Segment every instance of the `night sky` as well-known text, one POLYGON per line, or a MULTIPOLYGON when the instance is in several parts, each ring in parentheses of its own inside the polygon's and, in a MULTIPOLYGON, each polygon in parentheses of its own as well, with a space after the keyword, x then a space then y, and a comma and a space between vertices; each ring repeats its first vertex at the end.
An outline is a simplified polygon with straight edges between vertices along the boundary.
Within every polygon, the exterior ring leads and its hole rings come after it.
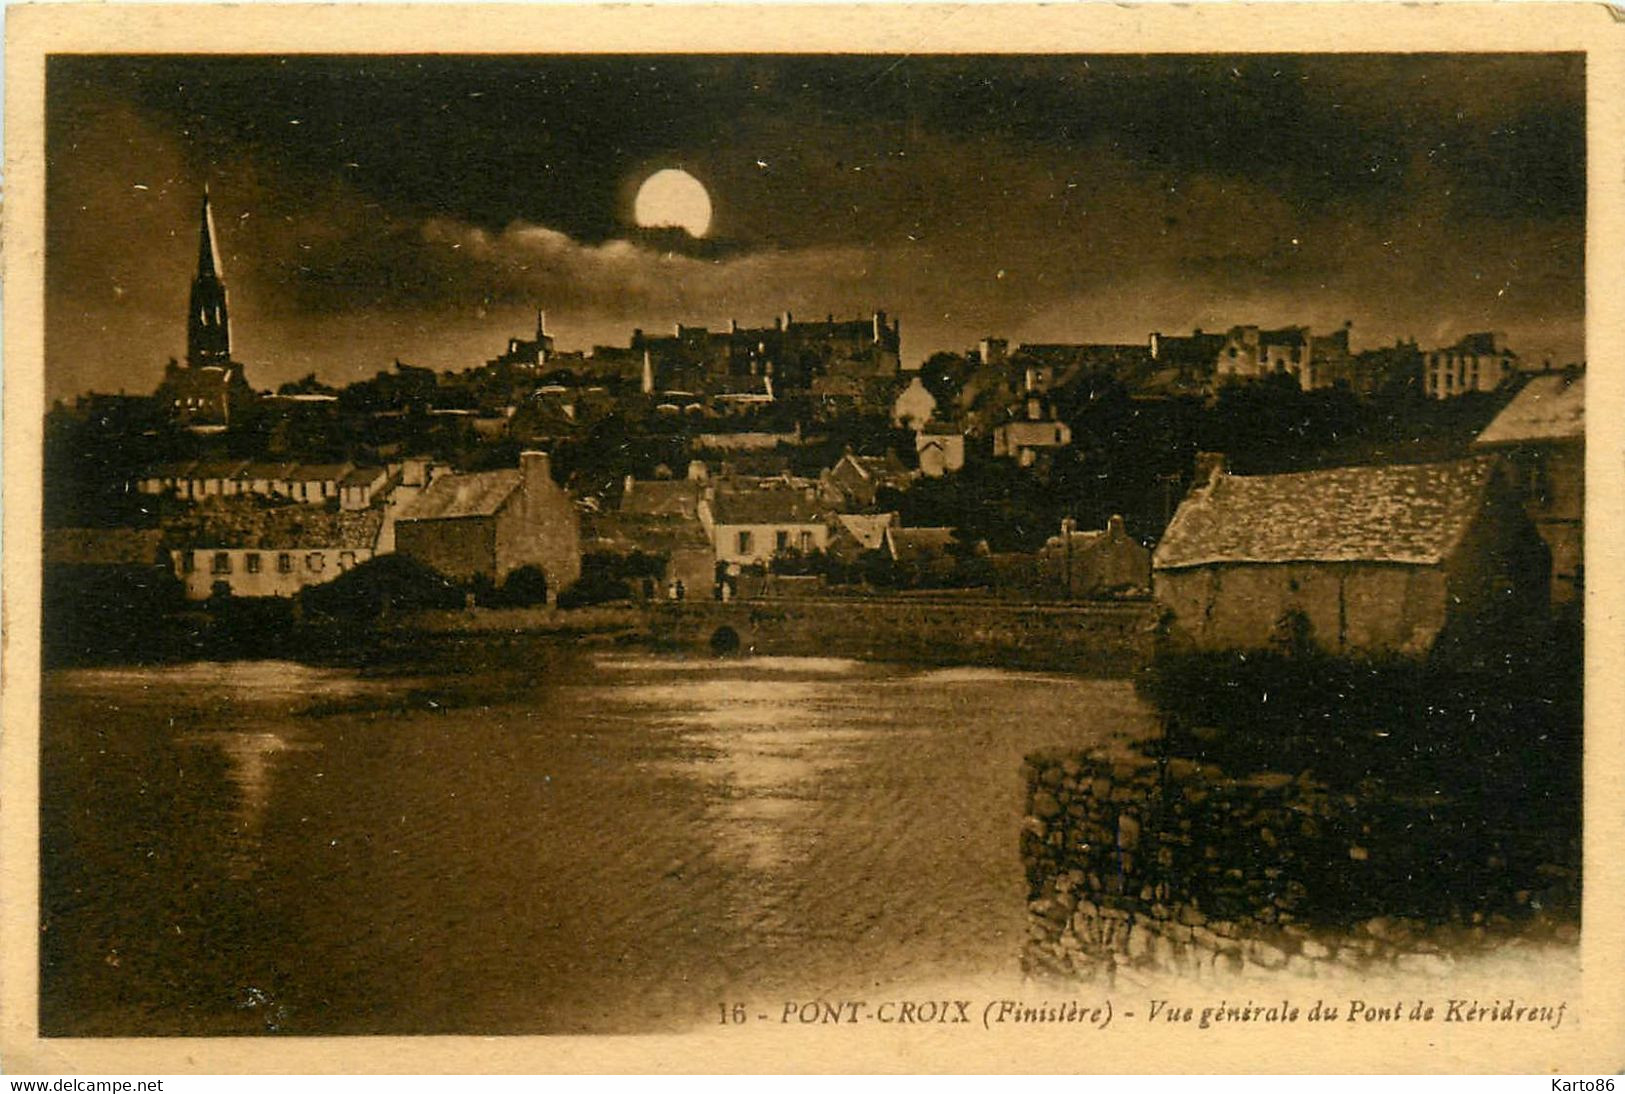
POLYGON ((1583 358, 1585 139, 1583 58, 1577 55, 957 58, 953 57, 53 58, 48 69, 47 394, 153 389, 167 357, 183 355, 199 193, 210 184, 231 300, 235 355, 262 388, 312 372, 333 383, 350 382, 394 362, 463 369, 494 355, 544 307, 561 349, 625 343, 633 326, 764 324, 786 309, 807 317, 887 310, 902 317, 905 365, 994 333, 1018 341, 1143 341, 1148 331, 1353 321, 1356 347, 1413 335, 1429 345, 1478 329, 1504 329, 1525 357, 1583 358), (677 165, 705 183, 715 214, 705 239, 635 228, 631 200, 644 177, 677 165))

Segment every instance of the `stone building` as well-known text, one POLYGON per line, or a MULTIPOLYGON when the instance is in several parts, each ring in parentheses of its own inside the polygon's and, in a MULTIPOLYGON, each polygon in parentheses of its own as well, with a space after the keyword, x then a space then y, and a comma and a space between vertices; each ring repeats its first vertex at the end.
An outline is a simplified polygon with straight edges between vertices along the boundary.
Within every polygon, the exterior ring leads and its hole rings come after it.
POLYGON ((759 487, 742 489, 721 488, 701 503, 701 520, 710 534, 717 562, 733 567, 770 564, 775 555, 790 553, 805 555, 826 549, 830 540, 829 518, 813 490, 782 487, 759 487))
POLYGON ((927 478, 939 478, 964 467, 966 456, 966 438, 958 426, 938 422, 929 424, 915 433, 916 449, 920 473, 927 478))
POLYGON ((401 510, 395 520, 396 550, 452 579, 465 580, 481 577, 498 584, 519 567, 536 566, 546 575, 548 601, 580 577, 581 559, 579 519, 572 497, 554 481, 547 453, 528 451, 521 454, 519 468, 467 474, 450 474, 434 479, 416 500, 401 510))
MULTIPOLYGON (((867 318, 837 320, 832 313, 823 320, 797 320, 789 311, 777 317, 771 327, 747 328, 730 319, 726 331, 677 323, 669 336, 635 330, 626 353, 639 361, 644 369, 644 391, 708 393, 728 377, 771 377, 776 392, 806 391, 819 377, 840 376, 859 379, 895 377, 900 365, 900 322, 879 310, 867 318)), ((616 356, 623 352, 606 346, 593 355, 616 356)))
POLYGON ((889 451, 883 456, 861 456, 847 452, 831 467, 820 473, 820 492, 823 500, 839 511, 848 512, 868 510, 875 505, 881 490, 903 491, 909 489, 913 476, 894 453, 889 451))
POLYGON ((1584 577, 1585 429, 1585 373, 1574 371, 1533 377, 1475 441, 1477 449, 1505 453, 1515 470, 1516 484, 1527 512, 1551 553, 1551 594, 1554 605, 1577 605, 1583 595, 1584 577))
POLYGON ((1219 464, 1184 500, 1153 555, 1153 587, 1176 643, 1203 649, 1260 649, 1303 639, 1329 653, 1426 655, 1448 630, 1468 637, 1490 633, 1496 624, 1541 613, 1547 594, 1547 551, 1514 497, 1497 460, 1482 458, 1451 463, 1361 467, 1257 477, 1231 476, 1219 464))
POLYGON ((1113 596, 1144 595, 1151 587, 1151 551, 1128 535, 1121 515, 1112 515, 1104 529, 1078 532, 1075 522, 1069 519, 1062 522, 1060 534, 1049 539, 1041 549, 1039 570, 1043 591, 1052 591, 1067 599, 1113 596))
POLYGON ((1508 346, 1505 334, 1498 332, 1480 332, 1466 335, 1453 346, 1427 351, 1423 364, 1423 380, 1425 393, 1432 398, 1442 399, 1470 392, 1494 391, 1516 375, 1518 368, 1518 356, 1508 346))
POLYGON ((376 555, 385 515, 380 507, 360 512, 315 510, 303 505, 278 504, 251 497, 209 500, 186 526, 170 529, 172 563, 188 600, 201 601, 221 594, 236 597, 292 597, 308 586, 331 581, 376 555))
POLYGON ((1316 335, 1308 326, 1290 326, 1274 330, 1251 325, 1234 327, 1228 333, 1216 360, 1215 374, 1218 379, 1254 379, 1280 374, 1291 376, 1306 391, 1331 386, 1336 380, 1348 377, 1353 358, 1349 343, 1350 323, 1328 334, 1316 335))
POLYGON ((1015 459, 1021 467, 1035 466, 1041 456, 1069 446, 1072 442, 1071 428, 1067 423, 1056 419, 1041 392, 1028 391, 1023 400, 1024 416, 997 426, 993 432, 993 455, 997 458, 1015 459))
POLYGON ((227 429, 245 405, 255 398, 241 364, 231 359, 229 314, 226 287, 219 273, 214 225, 209 195, 205 190, 201 205, 198 264, 191 290, 187 320, 187 354, 185 362, 169 361, 154 399, 172 421, 203 433, 227 429))

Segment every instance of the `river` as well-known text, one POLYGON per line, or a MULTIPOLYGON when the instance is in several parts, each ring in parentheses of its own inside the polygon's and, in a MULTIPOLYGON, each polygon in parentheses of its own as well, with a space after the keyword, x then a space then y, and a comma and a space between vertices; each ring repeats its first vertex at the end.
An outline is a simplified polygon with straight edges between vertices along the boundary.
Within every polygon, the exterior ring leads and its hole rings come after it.
POLYGON ((1024 885, 1018 851, 1024 753, 1057 744, 1109 744, 1148 733, 1153 719, 1126 681, 808 658, 694 659, 489 638, 441 644, 386 666, 315 666, 274 660, 49 671, 42 690, 42 1031, 60 1035, 672 1032, 719 1019, 719 1005, 738 999, 812 998, 1014 974, 1024 934, 1024 885))

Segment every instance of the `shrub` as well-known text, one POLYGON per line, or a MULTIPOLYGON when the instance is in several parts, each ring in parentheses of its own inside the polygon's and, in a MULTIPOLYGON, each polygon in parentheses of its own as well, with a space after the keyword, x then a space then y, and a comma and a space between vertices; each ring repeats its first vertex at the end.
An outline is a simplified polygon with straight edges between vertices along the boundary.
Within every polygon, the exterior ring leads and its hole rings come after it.
POLYGON ((464 605, 464 590, 430 567, 403 555, 389 554, 362 563, 331 582, 306 588, 301 594, 302 604, 307 611, 317 614, 365 619, 375 618, 385 610, 456 609, 464 605))

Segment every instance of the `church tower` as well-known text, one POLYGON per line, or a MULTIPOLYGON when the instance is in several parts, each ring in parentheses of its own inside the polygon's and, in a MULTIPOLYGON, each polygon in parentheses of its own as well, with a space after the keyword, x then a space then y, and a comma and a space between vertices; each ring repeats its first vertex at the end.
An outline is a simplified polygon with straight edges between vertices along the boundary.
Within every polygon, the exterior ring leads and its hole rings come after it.
POLYGON ((187 363, 194 367, 213 364, 224 364, 230 360, 230 340, 226 290, 217 268, 217 250, 212 212, 208 192, 205 188, 201 206, 198 269, 192 284, 188 320, 187 363))

